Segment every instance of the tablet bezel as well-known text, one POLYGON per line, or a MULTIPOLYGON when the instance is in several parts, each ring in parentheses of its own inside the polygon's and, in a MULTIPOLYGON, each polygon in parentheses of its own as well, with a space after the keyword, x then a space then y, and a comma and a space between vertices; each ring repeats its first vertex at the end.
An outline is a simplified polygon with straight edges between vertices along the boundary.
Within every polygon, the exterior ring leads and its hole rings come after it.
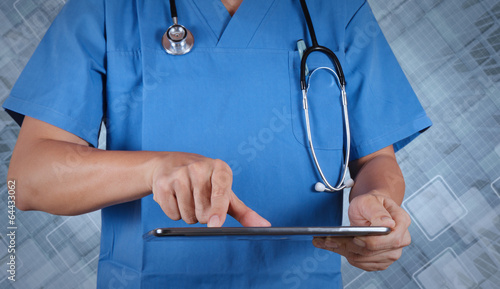
POLYGON ((166 237, 206 237, 229 236, 290 236, 347 237, 363 236, 386 235, 390 233, 391 229, 387 227, 374 227, 352 226, 337 226, 333 227, 210 227, 185 227, 159 228, 152 230, 145 234, 144 238, 149 239, 157 237, 161 238, 166 237))

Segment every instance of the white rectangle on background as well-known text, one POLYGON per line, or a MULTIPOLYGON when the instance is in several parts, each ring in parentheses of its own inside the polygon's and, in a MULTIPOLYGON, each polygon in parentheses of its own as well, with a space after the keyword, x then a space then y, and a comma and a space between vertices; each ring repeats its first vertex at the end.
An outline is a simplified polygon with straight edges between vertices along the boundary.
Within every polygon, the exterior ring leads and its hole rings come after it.
POLYGON ((403 206, 413 219, 415 224, 420 228, 428 240, 432 241, 469 213, 466 208, 447 184, 442 177, 438 175, 426 184, 420 189, 403 202, 403 206))
POLYGON ((472 275, 461 262, 452 248, 447 248, 423 267, 413 274, 413 278, 421 289, 440 288, 467 289, 475 288, 478 284, 472 275))

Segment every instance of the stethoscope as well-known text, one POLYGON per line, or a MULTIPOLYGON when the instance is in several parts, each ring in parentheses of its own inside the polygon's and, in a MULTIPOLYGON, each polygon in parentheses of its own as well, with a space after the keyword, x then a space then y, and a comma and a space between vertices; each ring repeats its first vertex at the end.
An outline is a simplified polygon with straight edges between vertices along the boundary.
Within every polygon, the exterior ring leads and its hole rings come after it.
POLYGON ((162 38, 162 43, 163 47, 168 54, 177 55, 182 55, 188 53, 192 49, 194 42, 194 38, 191 32, 183 26, 178 24, 177 17, 177 12, 175 2, 175 0, 170 0, 170 8, 171 16, 173 23, 167 30, 164 34, 162 38))
MULTIPOLYGON (((312 43, 312 47, 306 48, 303 40, 299 40, 297 43, 301 58, 300 73, 300 83, 303 99, 303 106, 307 130, 308 142, 313 159, 318 172, 323 182, 317 182, 314 187, 317 192, 332 192, 341 191, 346 188, 352 187, 355 182, 351 179, 346 179, 350 154, 350 133, 347 104, 346 86, 345 77, 340 63, 335 53, 326 47, 318 45, 315 32, 305 0, 300 0, 301 7, 305 17, 312 43), (312 76, 319 70, 326 70, 332 73, 335 77, 340 87, 345 131, 345 142, 344 157, 340 179, 336 185, 332 186, 325 177, 317 158, 312 139, 311 133, 307 95, 312 76), (306 63, 309 55, 314 52, 319 52, 328 56, 335 66, 335 70, 328 67, 318 67, 309 73, 306 63)), ((162 43, 163 47, 168 54, 177 55, 182 55, 187 53, 193 48, 194 40, 192 33, 183 26, 178 24, 177 19, 177 13, 175 4, 175 0, 170 0, 170 8, 173 25, 168 28, 162 38, 162 43)))

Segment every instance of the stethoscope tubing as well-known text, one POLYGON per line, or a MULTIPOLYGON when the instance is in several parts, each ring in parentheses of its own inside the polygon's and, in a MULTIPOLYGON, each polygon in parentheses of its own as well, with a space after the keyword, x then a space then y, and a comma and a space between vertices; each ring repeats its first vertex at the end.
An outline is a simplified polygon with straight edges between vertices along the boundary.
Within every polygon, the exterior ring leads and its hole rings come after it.
POLYGON ((344 89, 346 84, 344 73, 342 68, 340 62, 337 57, 329 48, 322 46, 316 45, 318 46, 313 46, 308 48, 304 51, 301 59, 300 74, 300 81, 302 91, 306 88, 306 69, 307 59, 310 54, 314 52, 319 52, 324 54, 328 56, 334 64, 337 71, 337 75, 339 80, 339 86, 344 89))
POLYGON ((344 120, 344 127, 346 135, 345 142, 346 149, 343 151, 345 152, 342 170, 341 178, 335 187, 328 182, 322 170, 316 155, 312 138, 309 116, 309 107, 307 97, 307 92, 309 88, 312 77, 317 71, 324 69, 328 70, 333 74, 340 85, 340 80, 338 74, 332 69, 328 67, 318 67, 311 72, 305 89, 302 90, 303 100, 303 106, 309 147, 316 167, 325 187, 323 191, 330 192, 340 191, 348 187, 345 183, 345 179, 347 174, 348 168, 347 164, 350 158, 350 131, 346 92, 344 87, 341 87, 342 109, 344 120))
POLYGON ((348 169, 348 164, 350 157, 350 130, 347 104, 346 83, 343 70, 339 60, 335 53, 328 48, 318 44, 314 28, 305 0, 300 0, 301 5, 306 21, 312 43, 312 47, 306 48, 301 57, 300 74, 300 82, 303 98, 303 105, 306 123, 308 142, 315 165, 324 184, 319 186, 322 189, 318 189, 318 184, 315 189, 319 191, 333 192, 340 191, 349 186, 353 186, 351 180, 350 185, 346 185, 345 180, 348 169), (313 144, 309 118, 309 112, 307 100, 307 93, 312 75, 320 69, 326 69, 330 71, 336 76, 341 92, 343 117, 344 117, 344 125, 346 137, 345 152, 343 163, 342 172, 340 180, 336 186, 332 186, 326 179, 317 158, 313 144), (309 79, 306 79, 306 66, 308 56, 314 52, 322 53, 329 57, 335 67, 336 72, 328 67, 321 67, 314 70, 309 74, 309 79))

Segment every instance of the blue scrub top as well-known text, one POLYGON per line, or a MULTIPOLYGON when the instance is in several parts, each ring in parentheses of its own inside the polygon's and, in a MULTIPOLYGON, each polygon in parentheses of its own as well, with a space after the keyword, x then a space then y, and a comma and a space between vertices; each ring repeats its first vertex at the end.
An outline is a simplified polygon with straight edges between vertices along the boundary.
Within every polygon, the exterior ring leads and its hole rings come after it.
MULTIPOLYGON (((232 18, 219 0, 177 0, 179 22, 191 30, 195 38, 194 48, 188 55, 168 56, 161 47, 161 37, 171 23, 168 0, 70 0, 53 23, 20 77, 4 106, 14 117, 28 115, 67 130, 96 146, 101 122, 104 118, 107 129, 107 149, 192 152, 226 161, 234 171, 233 191, 249 206, 276 226, 328 226, 341 224, 342 193, 313 193, 313 186, 319 179, 307 146, 299 80, 299 58, 295 41, 302 39, 311 44, 298 0, 245 0, 232 18)), ((139 200, 102 209, 102 230, 98 277, 98 288, 341 288, 340 256, 313 247, 309 241, 280 242, 274 241, 167 240, 145 241, 141 236, 153 228, 187 226, 183 221, 171 221, 150 196, 139 200)), ((352 140, 352 160, 393 144, 397 151, 431 125, 381 32, 366 1, 358 0, 315 1, 308 3, 319 43, 334 51, 342 63, 346 76, 352 140)), ((342 164, 343 128, 339 92, 335 79, 327 71, 321 71, 312 81, 309 97, 312 129, 318 157, 329 180, 336 181, 342 164)), ((308 63, 309 69, 321 66, 333 66, 326 57, 314 53, 308 63)), ((228 217, 225 226, 239 226, 234 219, 228 217)))

